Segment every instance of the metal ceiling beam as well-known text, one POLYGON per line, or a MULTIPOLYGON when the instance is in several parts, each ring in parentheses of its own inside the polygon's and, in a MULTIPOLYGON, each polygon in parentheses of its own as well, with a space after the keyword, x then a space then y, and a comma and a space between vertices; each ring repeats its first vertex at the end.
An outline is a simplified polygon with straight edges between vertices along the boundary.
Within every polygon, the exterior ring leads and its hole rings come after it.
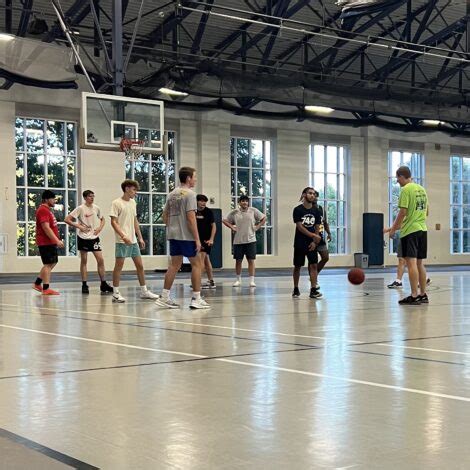
POLYGON ((18 26, 17 32, 16 35, 22 37, 24 37, 27 31, 30 15, 31 17, 31 9, 33 4, 33 0, 24 0, 20 3, 22 3, 23 9, 18 26))
MULTIPOLYGON (((200 50, 201 41, 205 31, 209 17, 206 15, 201 15, 200 21, 198 27, 191 49, 191 53, 195 53, 200 50)), ((215 0, 207 0, 207 4, 204 7, 204 11, 210 12, 213 4, 215 0)))
POLYGON ((12 32, 12 0, 6 0, 5 7, 5 29, 6 33, 11 34, 12 32))
MULTIPOLYGON (((392 73, 404 66, 410 61, 420 56, 420 53, 413 52, 406 52, 397 57, 395 57, 387 64, 367 76, 368 80, 377 79, 384 80, 392 73)), ((465 17, 458 20, 442 30, 427 38, 419 45, 423 50, 427 49, 423 46, 436 46, 448 39, 455 36, 455 35, 465 31, 467 18, 465 17)))
MULTIPOLYGON (((90 13, 91 9, 89 4, 87 3, 83 9, 84 0, 75 0, 71 7, 64 13, 64 16, 70 26, 75 26, 79 25, 84 18, 90 13)), ((55 22, 51 29, 43 41, 46 42, 52 42, 57 38, 62 35, 62 30, 58 22, 55 22)))

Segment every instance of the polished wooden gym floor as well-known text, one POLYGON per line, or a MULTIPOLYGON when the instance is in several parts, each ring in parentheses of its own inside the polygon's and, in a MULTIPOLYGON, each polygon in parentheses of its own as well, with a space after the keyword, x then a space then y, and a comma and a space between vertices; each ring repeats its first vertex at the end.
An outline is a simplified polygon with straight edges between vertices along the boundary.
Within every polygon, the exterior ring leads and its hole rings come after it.
MULTIPOLYGON (((113 304, 110 297, 98 295, 96 282, 91 284, 91 295, 82 297, 78 283, 62 282, 53 284, 63 293, 59 298, 43 298, 25 283, 0 285, 0 468, 82 468, 125 469, 381 469, 469 469, 470 461, 468 438, 470 414, 470 271, 431 272, 430 305, 403 307, 396 303, 407 292, 386 289, 394 274, 372 273, 361 287, 348 284, 345 274, 327 273, 321 277, 323 300, 309 300, 306 277, 302 277, 301 298, 291 299, 291 279, 287 276, 257 277, 257 289, 231 288, 232 277, 217 278, 218 288, 205 294, 213 309, 193 311, 188 310, 189 279, 177 280, 176 298, 185 300, 182 310, 161 310, 151 302, 139 300, 135 282, 125 281, 122 291, 129 301, 125 304, 113 304), (21 460, 37 452, 37 465, 25 467, 21 460), (2 456, 9 455, 10 466, 2 466, 2 456), (43 464, 45 458, 59 466, 43 464)), ((162 275, 154 275, 148 285, 158 293, 162 285, 162 275)))

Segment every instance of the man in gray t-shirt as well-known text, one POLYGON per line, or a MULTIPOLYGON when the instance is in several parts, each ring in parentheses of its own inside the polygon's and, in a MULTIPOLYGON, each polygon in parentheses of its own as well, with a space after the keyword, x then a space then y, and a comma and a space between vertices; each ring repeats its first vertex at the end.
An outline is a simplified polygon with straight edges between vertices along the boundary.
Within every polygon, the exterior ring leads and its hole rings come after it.
POLYGON ((231 211, 223 221, 224 225, 231 229, 234 234, 233 241, 233 256, 236 261, 235 265, 237 278, 233 286, 238 288, 241 284, 241 271, 243 258, 246 256, 248 263, 248 268, 250 279, 249 287, 256 287, 255 280, 256 239, 256 231, 263 226, 266 220, 266 216, 257 209, 249 206, 249 197, 243 194, 239 199, 239 208, 231 211))
POLYGON ((198 232, 196 216, 197 208, 196 193, 192 190, 197 182, 196 169, 189 167, 182 167, 179 171, 179 177, 180 185, 169 194, 163 212, 163 219, 167 229, 167 239, 169 240, 171 261, 164 279, 164 286, 161 298, 154 302, 159 306, 166 308, 177 308, 181 307, 170 297, 170 291, 177 273, 181 268, 183 257, 187 257, 192 265, 191 278, 193 292, 190 305, 190 309, 206 309, 211 307, 200 295, 201 279, 201 266, 200 259, 197 255, 201 248, 201 244, 198 232))

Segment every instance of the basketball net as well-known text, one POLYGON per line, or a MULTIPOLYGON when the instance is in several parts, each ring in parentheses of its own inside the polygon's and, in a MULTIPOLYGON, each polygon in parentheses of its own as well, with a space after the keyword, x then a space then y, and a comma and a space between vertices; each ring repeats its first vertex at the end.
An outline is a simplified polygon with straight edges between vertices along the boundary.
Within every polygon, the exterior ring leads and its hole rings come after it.
POLYGON ((144 142, 143 140, 138 140, 123 138, 120 143, 120 148, 125 154, 125 159, 131 162, 137 160, 141 156, 143 152, 144 142))

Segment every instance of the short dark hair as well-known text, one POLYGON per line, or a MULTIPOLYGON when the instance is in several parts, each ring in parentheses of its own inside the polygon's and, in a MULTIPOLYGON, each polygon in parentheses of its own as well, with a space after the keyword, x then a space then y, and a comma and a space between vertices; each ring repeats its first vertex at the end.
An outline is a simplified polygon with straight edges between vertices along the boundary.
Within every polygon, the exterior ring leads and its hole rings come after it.
POLYGON ((191 167, 181 167, 179 170, 179 179, 180 183, 186 183, 187 178, 189 177, 189 178, 193 177, 193 176, 196 171, 196 169, 191 167))
POLYGON ((208 199, 206 195, 202 194, 197 194, 196 199, 198 200, 196 201, 201 201, 208 202, 208 199))
POLYGON ((134 180, 130 179, 125 179, 121 184, 121 188, 124 193, 127 187, 133 187, 137 190, 141 189, 140 188, 140 186, 138 182, 134 180))
POLYGON ((410 179, 411 177, 411 171, 409 167, 407 166, 400 166, 397 170, 396 172, 396 176, 397 178, 401 176, 407 179, 410 179))
POLYGON ((246 200, 247 201, 249 201, 249 197, 246 195, 241 195, 238 200, 239 203, 246 200))
POLYGON ((43 201, 54 198, 56 197, 55 193, 50 190, 44 190, 42 194, 42 199, 43 201))
POLYGON ((94 192, 91 190, 85 190, 82 195, 83 195, 83 198, 85 198, 91 195, 94 195, 94 192))

